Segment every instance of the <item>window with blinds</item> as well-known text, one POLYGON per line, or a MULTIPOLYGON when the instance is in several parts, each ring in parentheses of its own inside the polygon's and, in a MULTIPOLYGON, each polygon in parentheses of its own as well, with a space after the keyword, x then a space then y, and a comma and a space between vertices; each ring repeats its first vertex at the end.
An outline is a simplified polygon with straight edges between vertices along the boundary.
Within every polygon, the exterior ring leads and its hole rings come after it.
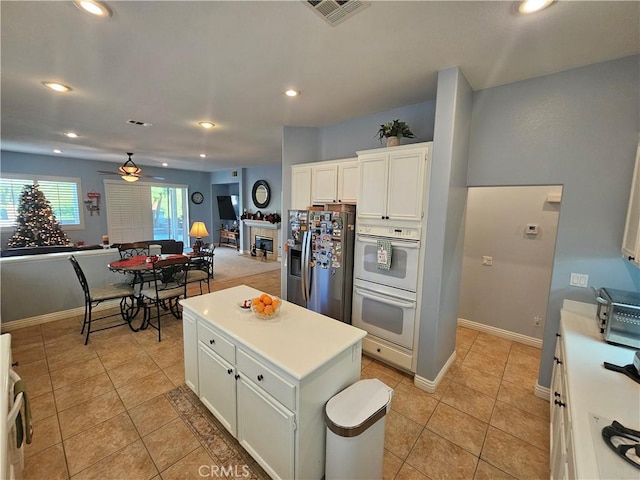
POLYGON ((182 240, 188 237, 185 230, 188 226, 188 202, 186 201, 187 187, 183 186, 158 185, 144 182, 129 183, 109 180, 105 180, 105 189, 109 242, 114 243, 121 243, 172 238, 176 240, 182 240))
POLYGON ((57 220, 65 230, 78 229, 84 228, 82 210, 80 201, 81 197, 81 182, 79 178, 57 177, 41 177, 29 175, 18 175, 4 174, 0 181, 0 227, 14 227, 17 217, 21 194, 25 185, 39 184, 40 189, 50 203, 57 220))

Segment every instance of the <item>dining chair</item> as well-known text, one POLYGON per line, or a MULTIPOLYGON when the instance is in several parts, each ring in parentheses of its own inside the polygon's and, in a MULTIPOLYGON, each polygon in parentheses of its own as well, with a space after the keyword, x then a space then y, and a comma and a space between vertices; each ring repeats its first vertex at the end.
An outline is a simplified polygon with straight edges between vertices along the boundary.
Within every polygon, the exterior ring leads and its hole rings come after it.
POLYGON ((88 343, 90 334, 95 332, 112 328, 123 325, 128 325, 133 332, 138 331, 131 324, 135 299, 135 293, 132 285, 125 283, 119 283, 96 287, 90 287, 83 271, 74 255, 70 255, 69 260, 73 266, 74 270, 83 290, 84 296, 84 313, 83 324, 81 334, 86 330, 85 346, 88 343), (117 300, 120 300, 120 309, 119 313, 115 313, 107 314, 97 318, 93 318, 93 311, 99 304, 108 300, 117 300), (92 324, 97 321, 117 317, 119 314, 122 319, 122 322, 96 329, 92 329, 92 324))
POLYGON ((181 318, 178 301, 181 297, 186 298, 186 294, 187 284, 186 279, 188 275, 190 263, 190 259, 185 256, 176 256, 176 257, 159 260, 153 262, 153 277, 152 281, 153 285, 142 289, 140 293, 144 303, 144 317, 141 329, 145 329, 150 326, 158 330, 158 341, 161 342, 161 318, 160 309, 169 310, 175 318, 181 318), (155 306, 157 323, 155 326, 151 321, 151 311, 155 306))
MULTIPOLYGON (((133 242, 131 243, 123 243, 118 245, 118 249, 121 259, 127 259, 139 256, 150 256, 150 249, 149 244, 141 242, 133 242)), ((152 273, 145 272, 130 276, 130 282, 135 288, 135 282, 139 279, 141 282, 141 288, 146 282, 150 285, 153 280, 152 273)))
POLYGON ((202 285, 204 281, 207 285, 207 290, 210 294, 210 281, 213 277, 214 273, 214 256, 215 244, 201 249, 199 255, 191 258, 191 264, 188 272, 186 281, 188 284, 198 282, 201 296, 203 293, 202 285))
POLYGON ((121 259, 125 259, 143 255, 148 256, 150 253, 150 249, 149 244, 140 242, 136 242, 132 243, 123 243, 118 245, 118 249, 121 259))

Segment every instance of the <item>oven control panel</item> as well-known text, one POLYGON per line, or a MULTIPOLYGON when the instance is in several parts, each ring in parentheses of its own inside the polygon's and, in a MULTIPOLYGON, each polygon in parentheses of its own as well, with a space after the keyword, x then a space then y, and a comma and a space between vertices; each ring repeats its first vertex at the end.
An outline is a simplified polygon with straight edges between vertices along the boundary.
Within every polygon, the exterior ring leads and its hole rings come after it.
POLYGON ((358 224, 360 225, 356 225, 357 233, 363 235, 375 236, 411 240, 420 240, 420 229, 418 228, 397 227, 376 225, 358 224))

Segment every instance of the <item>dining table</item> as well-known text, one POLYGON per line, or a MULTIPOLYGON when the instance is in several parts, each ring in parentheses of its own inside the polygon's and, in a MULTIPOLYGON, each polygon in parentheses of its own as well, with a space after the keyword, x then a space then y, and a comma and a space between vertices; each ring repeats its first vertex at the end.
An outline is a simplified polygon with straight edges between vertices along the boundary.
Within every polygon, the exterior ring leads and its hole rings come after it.
MULTIPOLYGON (((114 261, 107 264, 110 271, 127 274, 128 273, 133 274, 133 279, 132 284, 136 292, 136 286, 139 285, 136 296, 136 301, 132 308, 131 318, 135 318, 144 305, 144 301, 140 293, 145 281, 144 274, 153 272, 154 266, 154 262, 161 260, 172 258, 179 258, 188 257, 187 255, 177 254, 162 254, 158 255, 141 255, 114 261)), ((139 329, 146 329, 148 325, 143 323, 139 329)))

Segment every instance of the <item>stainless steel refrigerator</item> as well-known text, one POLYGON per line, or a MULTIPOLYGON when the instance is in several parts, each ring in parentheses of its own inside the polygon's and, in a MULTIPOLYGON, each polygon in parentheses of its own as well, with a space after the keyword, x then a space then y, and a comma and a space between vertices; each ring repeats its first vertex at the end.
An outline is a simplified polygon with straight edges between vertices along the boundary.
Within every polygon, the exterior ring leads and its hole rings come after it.
POLYGON ((351 323, 351 308, 353 281, 353 260, 355 229, 355 205, 335 205, 329 210, 290 210, 288 217, 288 253, 287 300, 322 314, 347 323, 351 323))

